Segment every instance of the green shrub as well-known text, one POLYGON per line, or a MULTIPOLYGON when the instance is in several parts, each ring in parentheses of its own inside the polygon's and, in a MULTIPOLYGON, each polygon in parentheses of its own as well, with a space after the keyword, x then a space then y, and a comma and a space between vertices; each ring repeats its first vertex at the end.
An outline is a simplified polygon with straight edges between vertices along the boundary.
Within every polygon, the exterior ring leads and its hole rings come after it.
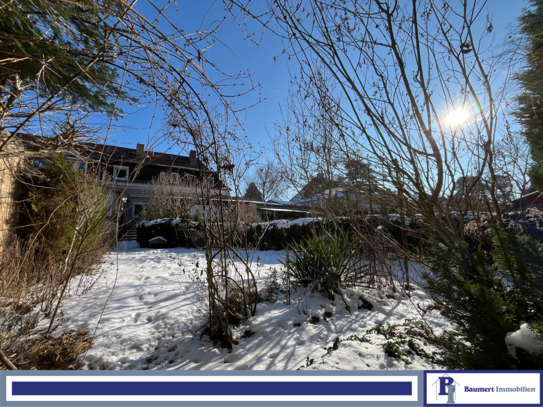
POLYGON ((310 238, 315 232, 321 234, 322 227, 316 222, 315 223, 299 224, 290 225, 290 228, 279 228, 272 224, 266 228, 259 224, 254 227, 249 227, 247 233, 249 242, 260 250, 283 250, 288 246, 296 243, 300 243, 305 239, 310 238))
POLYGON ((57 259, 63 261, 72 248, 76 247, 82 238, 81 245, 78 250, 88 256, 97 256, 96 261, 101 257, 103 248, 106 244, 108 224, 106 218, 107 204, 106 191, 92 176, 75 170, 72 163, 67 162, 65 155, 58 155, 29 163, 22 175, 14 184, 13 195, 15 203, 13 218, 16 234, 25 242, 29 241, 52 254, 57 259))
POLYGON ((515 355, 511 354, 505 342, 506 333, 517 331, 521 323, 525 322, 538 333, 539 338, 543 338, 543 246, 528 236, 516 236, 513 230, 495 227, 488 230, 488 236, 492 249, 487 251, 479 250, 464 243, 452 247, 448 247, 436 242, 428 246, 426 255, 430 264, 430 271, 424 275, 428 291, 442 302, 442 314, 454 324, 456 332, 446 332, 438 338, 437 344, 441 352, 441 364, 453 369, 543 369, 543 354, 529 354, 522 349, 516 349, 515 355))
MULTIPOLYGON (((339 292, 338 288, 346 283, 353 283, 366 276, 365 265, 361 265, 360 249, 353 246, 349 241, 348 234, 343 237, 319 236, 305 240, 299 244, 295 243, 291 246, 290 275, 293 283, 306 286, 310 283, 315 283, 318 289, 330 295, 334 292, 339 292)), ((286 266, 286 261, 281 262, 286 266)))

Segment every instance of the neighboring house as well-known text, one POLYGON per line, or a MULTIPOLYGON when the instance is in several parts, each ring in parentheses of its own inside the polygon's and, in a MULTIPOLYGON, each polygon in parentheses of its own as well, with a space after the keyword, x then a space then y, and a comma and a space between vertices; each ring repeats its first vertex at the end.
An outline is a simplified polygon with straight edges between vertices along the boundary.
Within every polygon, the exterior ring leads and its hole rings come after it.
POLYGON ((355 182, 349 182, 348 178, 340 178, 337 180, 326 180, 322 174, 318 174, 305 186, 290 200, 294 203, 314 208, 324 207, 325 202, 340 205, 344 203, 346 207, 355 208, 360 211, 377 213, 381 211, 381 203, 383 200, 383 192, 368 184, 359 181, 355 182))
POLYGON ((289 201, 283 201, 274 200, 266 202, 256 202, 256 212, 259 218, 264 221, 283 220, 293 220, 301 218, 311 217, 313 212, 310 206, 296 203, 289 201))
POLYGON ((231 197, 226 201, 226 205, 230 205, 237 204, 240 212, 250 216, 255 220, 265 221, 282 220, 293 220, 312 216, 312 212, 310 207, 305 205, 301 205, 288 201, 270 201, 266 202, 260 201, 248 200, 244 198, 231 197))
MULTIPOLYGON (((194 215, 198 212, 205 216, 214 216, 219 199, 217 198, 219 182, 217 174, 209 171, 203 171, 205 167, 197 158, 195 151, 191 151, 187 157, 166 153, 146 151, 143 144, 138 143, 136 149, 103 144, 81 143, 67 155, 67 160, 73 163, 75 169, 85 172, 94 171, 105 180, 113 194, 110 198, 108 216, 115 216, 114 202, 118 202, 122 212, 121 223, 130 226, 139 223, 158 182, 168 175, 184 179, 193 179, 197 183, 206 182, 211 188, 211 201, 204 202, 199 198, 191 207, 190 214, 194 215), (203 179, 205 172, 207 179, 203 179)), ((310 205, 302 203, 279 201, 264 202, 242 198, 230 197, 230 192, 224 185, 221 192, 224 207, 238 204, 244 212, 264 221, 284 219, 292 220, 311 216, 312 211, 310 205)), ((27 148, 37 152, 36 143, 42 142, 43 137, 25 136, 26 140, 32 143, 26 143, 27 148)), ((193 187, 190 192, 184 184, 179 186, 179 198, 195 193, 193 187)))
POLYGON ((539 192, 540 191, 536 191, 531 193, 524 195, 512 201, 514 209, 521 209, 523 210, 529 208, 535 208, 543 211, 543 193, 539 192))

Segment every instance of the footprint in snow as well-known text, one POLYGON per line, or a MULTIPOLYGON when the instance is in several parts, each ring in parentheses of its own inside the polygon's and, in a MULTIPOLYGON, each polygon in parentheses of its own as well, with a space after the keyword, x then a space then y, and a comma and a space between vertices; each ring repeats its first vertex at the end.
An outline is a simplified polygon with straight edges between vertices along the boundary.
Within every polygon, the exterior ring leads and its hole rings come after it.
POLYGON ((203 358, 195 358, 194 360, 193 358, 193 363, 198 364, 203 362, 203 358))
POLYGON ((134 323, 137 323, 142 314, 143 313, 139 312, 135 314, 134 317, 134 323))
POLYGON ((279 352, 274 352, 272 353, 271 353, 267 355, 269 359, 270 357, 270 359, 277 358, 279 356, 279 352))
POLYGON ((224 363, 232 363, 238 360, 239 358, 239 356, 237 354, 233 353, 224 358, 224 363))
POLYGON ((235 370, 248 370, 249 368, 250 367, 246 364, 242 363, 243 364, 239 364, 234 367, 235 370))

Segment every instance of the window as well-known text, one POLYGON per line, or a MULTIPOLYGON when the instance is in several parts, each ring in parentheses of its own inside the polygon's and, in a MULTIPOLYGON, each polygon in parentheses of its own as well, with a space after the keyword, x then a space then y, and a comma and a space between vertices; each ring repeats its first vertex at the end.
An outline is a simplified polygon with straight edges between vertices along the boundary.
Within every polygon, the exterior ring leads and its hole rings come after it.
POLYGON ((110 217, 113 215, 113 211, 114 197, 110 195, 108 195, 107 198, 107 212, 106 216, 109 217, 110 217))
POLYGON ((115 165, 113 171, 113 179, 115 180, 124 181, 128 181, 129 169, 129 167, 125 166, 119 166, 115 165))
POLYGON ((138 218, 142 216, 145 210, 146 206, 142 204, 135 204, 134 207, 134 217, 138 218))
POLYGON ((165 179, 168 174, 169 176, 169 181, 172 182, 178 183, 179 181, 179 173, 174 172, 172 173, 160 172, 159 180, 161 182, 165 179))
POLYGON ((67 163, 72 164, 73 164, 73 166, 74 170, 79 171, 85 173, 87 172, 87 163, 83 160, 79 158, 75 158, 71 157, 67 159, 67 163))

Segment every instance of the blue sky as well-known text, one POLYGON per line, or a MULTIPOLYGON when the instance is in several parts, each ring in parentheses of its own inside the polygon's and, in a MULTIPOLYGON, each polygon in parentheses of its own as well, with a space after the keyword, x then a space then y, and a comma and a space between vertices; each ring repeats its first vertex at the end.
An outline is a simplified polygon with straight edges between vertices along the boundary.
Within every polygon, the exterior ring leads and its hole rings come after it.
MULTIPOLYGON (((274 122, 281 122, 280 105, 284 104, 290 83, 290 72, 296 72, 297 68, 295 60, 289 61, 285 55, 281 56, 284 45, 281 39, 269 32, 265 32, 259 46, 255 45, 253 41, 247 40, 234 20, 230 17, 219 30, 219 39, 224 44, 216 44, 206 53, 207 57, 229 73, 235 73, 241 70, 250 72, 254 83, 261 86, 260 90, 236 101, 236 107, 252 105, 261 99, 260 103, 240 114, 245 131, 257 150, 266 150, 270 143, 266 127, 272 133, 274 122)), ((182 0, 177 2, 180 13, 172 13, 173 22, 188 31, 194 29, 202 23, 204 28, 214 24, 224 14, 222 2, 182 0)), ((123 126, 123 130, 114 131, 109 143, 132 147, 138 142, 146 143, 154 107, 148 106, 118 121, 117 126, 123 126)), ((487 8, 492 18, 495 29, 494 34, 497 41, 506 37, 511 26, 516 25, 516 20, 527 3, 523 0, 489 0, 487 8)), ((261 27, 256 23, 251 27, 255 34, 255 38, 260 37, 261 27)), ((264 7, 264 0, 259 0, 258 5, 264 7)), ((155 150, 163 150, 167 148, 165 145, 155 150)), ((180 152, 173 148, 172 152, 180 152)))

